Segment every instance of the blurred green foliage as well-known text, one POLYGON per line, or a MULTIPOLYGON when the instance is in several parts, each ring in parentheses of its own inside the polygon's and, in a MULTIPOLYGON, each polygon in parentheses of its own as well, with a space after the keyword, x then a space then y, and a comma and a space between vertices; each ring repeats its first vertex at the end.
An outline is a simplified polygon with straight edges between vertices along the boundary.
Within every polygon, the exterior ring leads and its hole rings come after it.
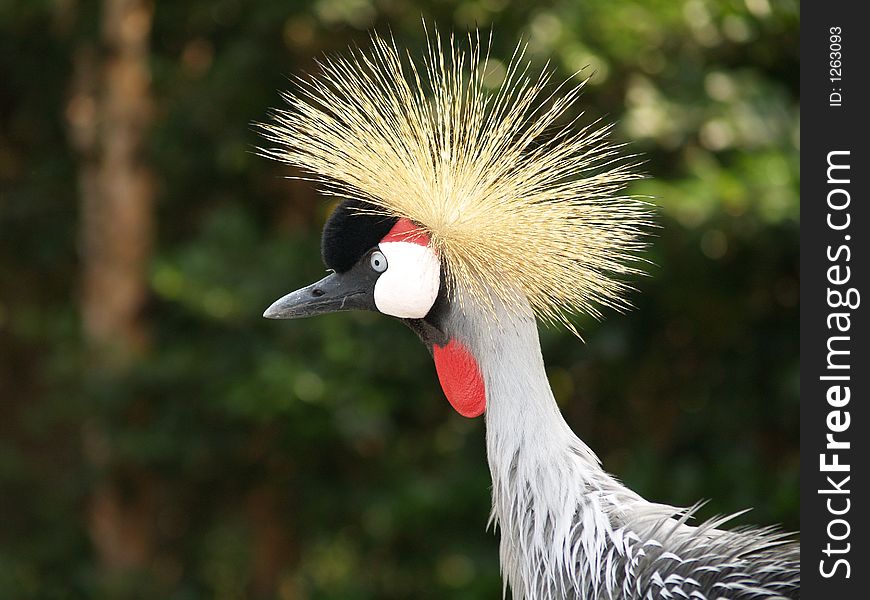
POLYGON ((1 0, 0 22, 0 598, 130 597, 205 598, 491 598, 500 595, 496 536, 484 530, 490 506, 482 421, 457 417, 442 398, 428 354, 400 324, 372 314, 344 314, 297 322, 264 322, 259 315, 274 298, 319 276, 318 233, 330 206, 305 184, 284 179, 285 169, 256 156, 252 122, 264 119, 291 75, 314 69, 316 56, 366 42, 367 29, 391 30, 402 46, 423 47, 421 15, 444 30, 494 26, 493 57, 505 61, 522 36, 536 65, 550 60, 565 78, 587 64, 595 73, 581 103, 588 121, 601 116, 617 122, 616 138, 645 155, 648 177, 631 191, 655 197, 661 224, 649 253, 650 277, 637 281, 636 311, 583 324, 585 345, 563 331, 544 330, 542 340, 554 390, 569 423, 602 457, 605 467, 649 499, 683 505, 711 497, 703 516, 755 507, 742 521, 798 528, 798 228, 799 212, 798 5, 796 0, 601 0, 510 3, 505 0, 200 0, 157 3, 150 60, 156 106, 149 155, 158 183, 157 237, 150 275, 149 352, 128 371, 111 375, 88 369, 78 322, 77 169, 65 125, 74 47, 99 35, 99 4, 93 1, 1 0), (155 554, 142 572, 109 575, 96 563, 84 507, 96 482, 129 469, 148 473, 155 496, 155 554))

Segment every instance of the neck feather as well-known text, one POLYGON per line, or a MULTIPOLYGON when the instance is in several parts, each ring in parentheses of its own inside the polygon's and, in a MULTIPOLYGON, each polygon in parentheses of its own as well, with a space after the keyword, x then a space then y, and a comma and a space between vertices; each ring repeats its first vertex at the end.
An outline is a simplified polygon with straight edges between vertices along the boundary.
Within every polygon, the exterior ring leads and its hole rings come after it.
POLYGON ((493 509, 490 521, 501 529, 500 549, 502 570, 515 598, 559 596, 559 590, 582 589, 593 582, 585 580, 601 571, 593 564, 623 513, 642 500, 603 471, 595 453, 574 434, 560 413, 546 376, 535 320, 529 307, 500 312, 497 321, 484 312, 464 309, 461 323, 455 323, 478 362, 486 387, 487 456, 492 476, 493 509), (578 560, 587 566, 578 570, 578 560))

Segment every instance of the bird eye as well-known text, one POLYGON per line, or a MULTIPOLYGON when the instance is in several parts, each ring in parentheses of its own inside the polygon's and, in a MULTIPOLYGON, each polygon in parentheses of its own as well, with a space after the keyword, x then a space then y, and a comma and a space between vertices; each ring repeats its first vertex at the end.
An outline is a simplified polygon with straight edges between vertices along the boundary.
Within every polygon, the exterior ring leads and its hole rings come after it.
POLYGON ((382 252, 378 251, 374 251, 371 256, 370 261, 371 266, 373 270, 379 273, 384 272, 387 268, 387 262, 386 258, 382 252))

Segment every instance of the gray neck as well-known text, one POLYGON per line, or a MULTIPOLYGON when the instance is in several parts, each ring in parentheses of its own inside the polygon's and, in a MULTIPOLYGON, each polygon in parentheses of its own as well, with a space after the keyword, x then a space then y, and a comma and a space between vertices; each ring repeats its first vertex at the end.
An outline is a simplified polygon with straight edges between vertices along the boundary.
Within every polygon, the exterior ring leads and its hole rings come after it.
POLYGON ((542 592, 564 585, 573 586, 568 580, 576 576, 573 560, 566 550, 577 543, 577 520, 583 520, 585 540, 603 539, 611 529, 612 498, 634 495, 602 471, 596 456, 571 430, 560 413, 547 380, 535 320, 527 304, 517 311, 499 311, 497 320, 483 311, 463 310, 454 327, 477 360, 486 386, 487 455, 493 482, 493 511, 490 520, 501 529, 500 549, 502 570, 515 598, 540 597, 542 592))
POLYGON ((532 463, 552 463, 560 455, 568 453, 582 459, 584 470, 601 471, 597 457, 573 432, 565 421, 556 403, 546 375, 536 324, 530 308, 526 305, 508 312, 501 309, 496 319, 482 311, 465 310, 460 329, 463 340, 476 358, 485 382, 487 400, 485 417, 486 421, 488 458, 494 481, 506 477, 511 469, 517 466, 517 459, 532 463))

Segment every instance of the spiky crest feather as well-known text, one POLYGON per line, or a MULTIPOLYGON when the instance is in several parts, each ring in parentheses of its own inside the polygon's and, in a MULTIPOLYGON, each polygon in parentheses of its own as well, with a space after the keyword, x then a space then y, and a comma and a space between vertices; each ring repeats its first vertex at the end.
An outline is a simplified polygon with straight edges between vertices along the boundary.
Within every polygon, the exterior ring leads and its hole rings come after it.
POLYGON ((274 112, 274 121, 261 127, 274 146, 261 152, 310 173, 329 195, 366 200, 376 212, 410 219, 422 227, 444 263, 448 288, 455 297, 489 305, 493 292, 505 307, 515 304, 517 294, 523 294, 539 319, 568 325, 571 313, 582 312, 599 317, 599 306, 626 307, 626 284, 613 277, 636 273, 635 255, 643 246, 642 233, 649 224, 648 208, 640 200, 620 194, 627 183, 637 177, 629 164, 607 140, 610 127, 595 123, 581 128, 567 115, 587 80, 551 86, 552 68, 532 76, 523 45, 517 47, 500 85, 488 89, 489 44, 483 53, 478 34, 468 36, 467 46, 461 49, 451 35, 447 51, 436 31, 433 41, 427 34, 428 50, 421 68, 393 42, 373 34, 371 52, 353 49, 347 56, 322 59, 320 77, 297 78, 298 90, 283 95, 289 107, 274 112))

